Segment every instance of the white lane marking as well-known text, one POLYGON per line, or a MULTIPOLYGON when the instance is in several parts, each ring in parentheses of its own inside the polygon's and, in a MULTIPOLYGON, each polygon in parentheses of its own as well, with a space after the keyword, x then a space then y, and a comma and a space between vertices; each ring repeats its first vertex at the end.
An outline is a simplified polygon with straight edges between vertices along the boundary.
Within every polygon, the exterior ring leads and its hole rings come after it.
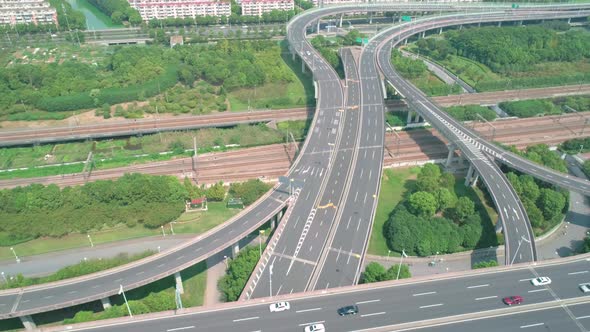
POLYGON ((374 300, 370 300, 357 302, 354 304, 363 304, 370 303, 379 302, 380 300, 381 299, 376 299, 374 300))
POLYGON ((234 321, 232 322, 236 322, 245 321, 259 319, 259 317, 257 316, 253 316, 255 317, 251 317, 239 319, 232 320, 234 321))
POLYGON ((164 263, 157 266, 159 268, 165 265, 164 263))
POLYGON ((421 306, 419 307, 420 309, 427 308, 435 307, 445 305, 442 303, 438 303, 440 304, 436 304, 421 306))
POLYGON ((520 326, 521 329, 532 327, 534 327, 544 325, 544 323, 535 323, 537 324, 533 324, 520 326))
POLYGON ((48 296, 45 296, 44 299, 49 299, 55 297, 51 295, 48 296))
POLYGON ((488 299, 496 298, 499 296, 486 296, 488 297, 483 297, 477 298, 474 300, 478 301, 488 299))
POLYGON ((316 324, 321 324, 325 322, 326 321, 314 321, 316 322, 312 322, 300 324, 297 326, 306 326, 316 324))
POLYGON ((386 313, 387 312, 376 312, 378 313, 373 313, 361 315, 361 317, 368 317, 378 315, 382 315, 386 313))
POLYGON ((468 286, 467 289, 479 288, 483 287, 487 287, 490 285, 488 284, 482 284, 480 285, 468 286))
POLYGON ((296 313, 300 313, 313 311, 317 311, 323 309, 321 308, 310 308, 312 309, 297 310, 296 313))
POLYGON ((574 275, 588 273, 589 271, 587 270, 585 271, 571 272, 567 274, 569 275, 574 275))
POLYGON ((528 293, 532 293, 544 291, 548 291, 550 289, 535 289, 537 290, 532 290, 528 291, 528 293))
POLYGON ((419 296, 434 294, 436 294, 436 291, 433 291, 429 292, 421 293, 413 294, 414 297, 419 296))
POLYGON ((528 281, 530 281, 535 278, 529 278, 527 279, 520 279, 519 282, 528 281))
POLYGON ((578 318, 578 320, 590 318, 590 315, 586 316, 576 317, 577 320, 578 318))
POLYGON ((193 329, 196 327, 194 326, 185 326, 187 327, 182 327, 170 329, 165 330, 168 332, 170 332, 184 330, 189 329, 193 329))

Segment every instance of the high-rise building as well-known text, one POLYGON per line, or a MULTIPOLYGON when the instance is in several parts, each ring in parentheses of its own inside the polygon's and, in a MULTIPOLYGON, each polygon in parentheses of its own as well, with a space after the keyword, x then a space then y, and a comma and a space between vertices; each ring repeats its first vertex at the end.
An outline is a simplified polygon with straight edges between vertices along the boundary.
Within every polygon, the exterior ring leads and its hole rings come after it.
POLYGON ((231 13, 231 5, 229 0, 128 0, 131 6, 138 10, 144 20, 156 19, 175 18, 193 17, 202 16, 229 16, 231 13))
POLYGON ((0 0, 0 24, 8 24, 12 25, 19 24, 44 24, 51 23, 58 24, 56 10, 50 6, 48 2, 43 0, 0 0))

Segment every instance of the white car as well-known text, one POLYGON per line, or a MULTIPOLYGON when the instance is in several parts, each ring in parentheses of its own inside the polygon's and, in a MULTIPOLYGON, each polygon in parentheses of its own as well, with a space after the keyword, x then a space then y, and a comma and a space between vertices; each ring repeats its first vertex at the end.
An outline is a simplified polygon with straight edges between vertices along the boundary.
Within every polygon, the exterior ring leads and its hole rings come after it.
POLYGON ((579 288, 583 291, 581 292, 588 293, 590 292, 590 283, 583 283, 585 284, 580 284, 579 288))
POLYGON ((274 303, 269 306, 270 312, 278 312, 285 311, 290 309, 290 305, 289 302, 277 302, 279 303, 274 303))
POLYGON ((543 286, 551 284, 551 279, 548 277, 537 277, 539 278, 532 279, 531 282, 534 286, 543 286))
POLYGON ((322 324, 314 324, 312 325, 306 326, 304 329, 305 332, 325 332, 325 326, 322 324))

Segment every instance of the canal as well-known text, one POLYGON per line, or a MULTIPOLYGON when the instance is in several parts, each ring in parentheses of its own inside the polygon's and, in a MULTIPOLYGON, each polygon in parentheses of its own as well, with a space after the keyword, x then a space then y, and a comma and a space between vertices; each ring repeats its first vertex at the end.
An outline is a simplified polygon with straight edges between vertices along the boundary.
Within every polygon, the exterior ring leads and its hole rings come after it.
POLYGON ((95 7, 85 0, 67 0, 72 6, 76 10, 81 11, 85 15, 87 24, 87 30, 96 30, 113 28, 117 28, 124 27, 121 25, 117 25, 113 23, 109 16, 106 15, 100 11, 95 7))

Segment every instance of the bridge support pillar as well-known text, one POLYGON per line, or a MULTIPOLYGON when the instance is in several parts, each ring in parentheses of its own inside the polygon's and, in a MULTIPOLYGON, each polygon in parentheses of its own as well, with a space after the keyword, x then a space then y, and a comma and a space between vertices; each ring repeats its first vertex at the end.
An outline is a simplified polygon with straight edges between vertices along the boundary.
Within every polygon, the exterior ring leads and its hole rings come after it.
POLYGON ((497 232, 498 234, 503 232, 503 226, 499 217, 498 217, 495 227, 496 234, 497 232))
POLYGON ((568 18, 568 19, 567 23, 570 24, 571 22, 571 18, 568 18))
POLYGON ((25 315, 27 316, 21 316, 20 319, 23 325, 27 331, 31 331, 36 329, 36 325, 30 315, 25 315))
POLYGON ((478 27, 481 27, 481 22, 478 22, 478 27))
POLYGON ((442 26, 440 29, 439 27, 439 32, 437 33, 442 34, 443 30, 442 26))
POLYGON ((465 184, 465 186, 469 186, 471 181, 471 177, 472 177, 474 172, 474 168, 473 165, 470 165, 468 171, 466 175, 465 184))
POLYGON ((184 294, 184 290, 183 286, 182 279, 180 272, 176 272, 174 275, 176 284, 176 288, 180 294, 184 294))
POLYGON ((407 37, 404 41, 404 45, 407 45, 408 41, 407 37))
POLYGON ((370 13, 369 16, 369 24, 372 24, 372 13, 370 13))
POLYGON ((419 123, 421 122, 421 118, 419 114, 419 113, 416 112, 415 118, 414 121, 415 123, 419 123))
POLYGON ((112 306, 111 305, 110 298, 109 297, 103 298, 102 297, 101 301, 103 308, 104 309, 106 310, 107 309, 112 306))
POLYGON ((275 217, 271 218, 270 222, 271 232, 275 229, 278 222, 278 216, 273 216, 275 217))
POLYGON ((459 27, 459 30, 462 30, 463 26, 462 23, 459 27))
POLYGON ((408 110, 407 120, 407 124, 413 123, 412 122, 412 111, 410 110, 408 110))
POLYGON ((425 36, 425 31, 423 31, 421 35, 422 38, 426 37, 425 36))
POLYGON ((318 20, 317 23, 316 29, 316 33, 319 34, 320 30, 320 20, 318 20))
POLYGON ((447 158, 445 165, 446 168, 450 167, 451 163, 452 163, 455 150, 456 150, 456 146, 453 144, 449 144, 448 147, 449 150, 447 158))
POLYGON ((280 221, 282 219, 284 211, 283 213, 283 210, 280 210, 277 214, 277 221, 280 221))
POLYGON ((502 23, 501 21, 499 22, 498 23, 498 27, 501 27, 502 23))
POLYGON ((239 244, 239 242, 236 242, 232 247, 231 253, 232 257, 232 259, 234 259, 236 258, 238 254, 240 249, 239 244))
POLYGON ((305 62, 303 58, 301 58, 301 63, 302 63, 301 67, 302 73, 305 73, 305 62))
POLYGON ((343 20, 343 14, 340 15, 339 24, 339 28, 342 28, 343 20))

